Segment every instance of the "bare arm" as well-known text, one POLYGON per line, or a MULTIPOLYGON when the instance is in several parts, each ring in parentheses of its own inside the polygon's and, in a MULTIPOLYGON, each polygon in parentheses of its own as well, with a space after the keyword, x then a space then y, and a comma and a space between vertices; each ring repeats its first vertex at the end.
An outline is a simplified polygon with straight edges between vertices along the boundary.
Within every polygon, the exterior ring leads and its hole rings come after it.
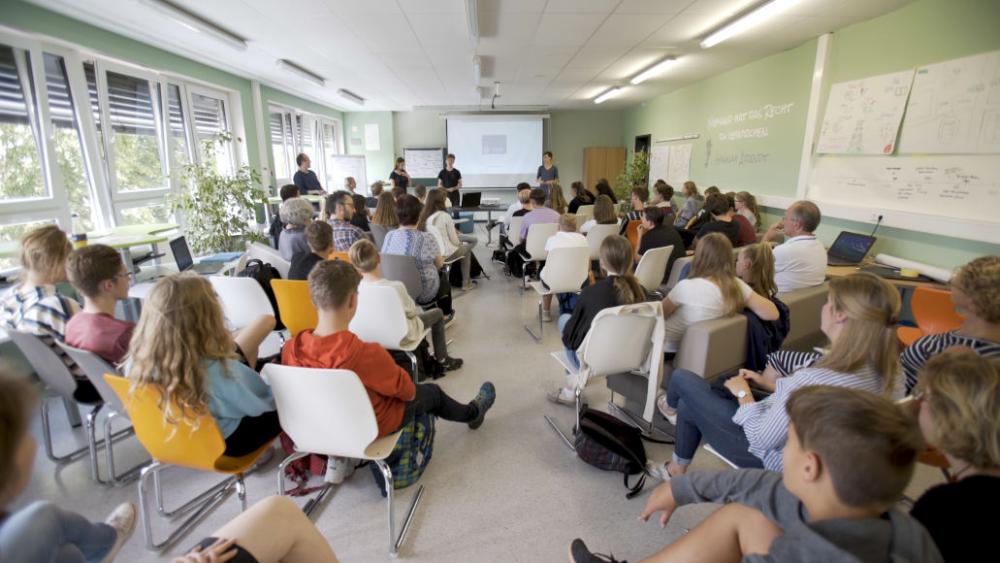
POLYGON ((767 321, 774 321, 779 319, 779 311, 772 301, 754 292, 753 291, 747 301, 746 306, 754 312, 760 319, 767 321))
POLYGON ((663 312, 664 318, 669 318, 679 307, 679 305, 674 303, 667 297, 661 301, 663 312))
POLYGON ((248 325, 234 335, 234 341, 246 359, 251 369, 256 369, 256 365, 259 354, 259 348, 264 339, 273 331, 276 325, 275 317, 271 315, 261 315, 248 325))

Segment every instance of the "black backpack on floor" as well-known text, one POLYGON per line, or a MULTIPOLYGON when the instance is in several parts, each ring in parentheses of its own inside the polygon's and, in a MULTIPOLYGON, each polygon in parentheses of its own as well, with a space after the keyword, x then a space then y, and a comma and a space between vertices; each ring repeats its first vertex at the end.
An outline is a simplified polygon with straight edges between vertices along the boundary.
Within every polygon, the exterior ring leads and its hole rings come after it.
POLYGON ((587 463, 600 469, 623 473, 623 482, 628 492, 625 497, 630 499, 640 493, 644 486, 647 473, 646 466, 647 459, 641 433, 638 429, 609 414, 591 409, 582 405, 580 413, 580 427, 575 434, 575 448, 577 456, 587 463), (641 474, 634 486, 629 486, 629 475, 641 474))
POLYGON ((285 328, 280 318, 277 302, 270 282, 274 279, 281 279, 281 275, 275 267, 256 258, 247 261, 244 269, 236 274, 240 277, 249 277, 255 279, 261 286, 268 298, 275 312, 276 324, 275 330, 281 330, 285 328))

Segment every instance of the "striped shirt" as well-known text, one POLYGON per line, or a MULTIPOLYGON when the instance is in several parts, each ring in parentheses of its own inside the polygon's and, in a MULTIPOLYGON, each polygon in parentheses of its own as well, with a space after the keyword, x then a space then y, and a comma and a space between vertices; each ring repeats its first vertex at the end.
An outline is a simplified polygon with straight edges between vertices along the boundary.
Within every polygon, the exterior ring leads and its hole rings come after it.
POLYGON ((63 349, 56 345, 56 341, 64 341, 66 324, 73 315, 80 311, 80 306, 74 299, 58 294, 55 285, 43 285, 35 286, 24 284, 18 284, 11 288, 0 300, 2 311, 4 327, 9 329, 36 335, 57 354, 70 369, 74 376, 83 378, 85 376, 63 349))
POLYGON ((902 352, 900 358, 906 382, 906 394, 910 393, 917 383, 919 370, 930 358, 953 346, 969 347, 982 357, 1000 357, 1000 343, 958 334, 956 330, 946 333, 927 335, 920 338, 902 352))

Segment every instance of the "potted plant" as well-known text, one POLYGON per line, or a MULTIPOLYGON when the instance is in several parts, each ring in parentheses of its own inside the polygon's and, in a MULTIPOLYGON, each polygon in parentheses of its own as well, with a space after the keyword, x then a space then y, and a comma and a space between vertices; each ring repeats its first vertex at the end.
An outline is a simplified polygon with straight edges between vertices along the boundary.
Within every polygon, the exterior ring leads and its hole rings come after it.
POLYGON ((631 192, 634 187, 647 185, 649 170, 649 157, 647 151, 638 151, 633 153, 632 158, 626 162, 624 171, 615 178, 613 188, 615 194, 618 200, 621 204, 621 211, 626 212, 631 210, 631 192))
MULTIPOLYGON (((266 205, 265 191, 260 187, 260 174, 248 166, 241 166, 231 175, 222 174, 217 169, 214 159, 209 157, 200 164, 184 165, 182 190, 170 198, 170 207, 173 212, 182 214, 186 225, 185 234, 193 250, 198 254, 242 250, 246 242, 265 240, 256 227, 256 208, 260 205, 266 205)), ((233 139, 232 134, 224 131, 211 140, 206 140, 202 154, 215 154, 211 145, 216 143, 225 148, 233 139)))

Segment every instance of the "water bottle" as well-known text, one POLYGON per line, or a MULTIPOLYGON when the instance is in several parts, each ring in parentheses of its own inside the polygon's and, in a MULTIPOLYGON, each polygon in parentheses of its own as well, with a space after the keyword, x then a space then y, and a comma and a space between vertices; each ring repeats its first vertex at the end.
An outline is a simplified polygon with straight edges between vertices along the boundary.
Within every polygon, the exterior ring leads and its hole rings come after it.
POLYGON ((77 213, 73 213, 71 216, 71 239, 73 248, 76 249, 82 248, 87 246, 88 242, 87 234, 77 213))

